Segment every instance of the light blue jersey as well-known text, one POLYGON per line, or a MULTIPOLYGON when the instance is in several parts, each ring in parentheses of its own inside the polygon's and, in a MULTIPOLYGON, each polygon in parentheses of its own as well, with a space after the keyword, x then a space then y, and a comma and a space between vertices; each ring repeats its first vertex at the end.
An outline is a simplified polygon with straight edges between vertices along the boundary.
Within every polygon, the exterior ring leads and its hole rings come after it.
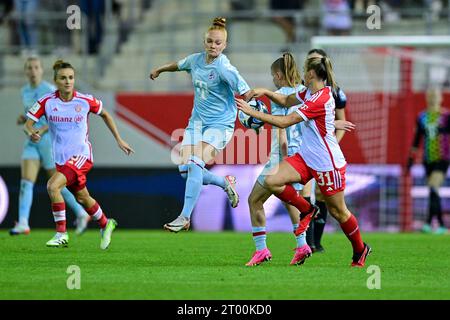
MULTIPOLYGON (((298 123, 285 129, 287 137, 288 145, 288 156, 291 156, 298 152, 302 142, 301 135, 301 130, 302 123, 298 123)), ((297 91, 303 90, 304 86, 300 84, 297 88, 285 87, 280 88, 277 92, 278 92, 284 95, 289 95, 294 93, 297 91)), ((295 111, 298 107, 298 105, 288 108, 284 108, 286 115, 290 114, 295 111)), ((282 107, 276 106, 280 109, 282 107)))
POLYGON ((192 82, 195 90, 194 97, 194 106, 190 120, 190 122, 196 121, 200 121, 205 125, 216 124, 223 127, 224 126, 234 128, 237 111, 236 105, 234 99, 234 92, 241 95, 250 90, 249 86, 241 76, 236 68, 230 64, 229 60, 223 53, 208 65, 206 62, 206 52, 191 54, 177 63, 179 70, 184 70, 191 74, 192 78, 192 82))
MULTIPOLYGON (((268 162, 266 164, 261 174, 258 178, 259 183, 263 186, 264 180, 264 176, 277 164, 283 160, 277 127, 273 127, 271 131, 271 151, 268 162)), ((288 156, 291 156, 298 152, 301 144, 301 122, 285 129, 287 138, 288 148, 288 156)), ((272 101, 271 104, 271 115, 285 116, 295 111, 298 106, 293 106, 289 108, 283 107, 278 105, 272 101)), ((280 88, 275 92, 285 95, 289 95, 296 92, 296 90, 302 90, 304 86, 300 84, 297 88, 285 87, 280 88)), ((301 185, 296 183, 294 186, 297 190, 301 190, 301 185)))
MULTIPOLYGON (((52 154, 51 140, 50 135, 46 132, 38 143, 33 142, 28 138, 24 143, 21 159, 35 159, 41 161, 42 165, 46 170, 53 169, 55 166, 52 154)), ((53 92, 57 89, 47 81, 43 81, 35 88, 31 87, 30 84, 25 85, 21 90, 22 101, 25 113, 26 114, 31 107, 36 103, 36 101, 46 94, 53 92)), ((45 117, 41 117, 39 121, 34 126, 35 128, 39 128, 48 124, 45 117)))
MULTIPOLYGON (((45 81, 41 81, 41 82, 38 86, 34 88, 29 84, 22 87, 21 92, 22 101, 24 108, 24 114, 26 114, 36 101, 44 95, 55 91, 56 87, 49 83, 45 81)), ((34 126, 35 128, 39 128, 47 124, 45 117, 41 117, 41 119, 34 126)))

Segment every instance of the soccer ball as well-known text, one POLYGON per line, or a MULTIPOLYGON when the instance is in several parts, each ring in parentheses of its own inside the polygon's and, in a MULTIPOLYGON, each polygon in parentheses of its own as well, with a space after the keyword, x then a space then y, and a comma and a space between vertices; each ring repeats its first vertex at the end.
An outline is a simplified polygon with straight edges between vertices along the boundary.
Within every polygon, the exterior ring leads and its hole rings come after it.
MULTIPOLYGON (((252 117, 239 110, 238 114, 238 118, 240 122, 244 127, 256 130, 260 129, 264 124, 265 123, 260 120, 252 117)), ((252 100, 248 102, 251 107, 258 111, 268 114, 268 109, 264 102, 260 100, 252 100)))

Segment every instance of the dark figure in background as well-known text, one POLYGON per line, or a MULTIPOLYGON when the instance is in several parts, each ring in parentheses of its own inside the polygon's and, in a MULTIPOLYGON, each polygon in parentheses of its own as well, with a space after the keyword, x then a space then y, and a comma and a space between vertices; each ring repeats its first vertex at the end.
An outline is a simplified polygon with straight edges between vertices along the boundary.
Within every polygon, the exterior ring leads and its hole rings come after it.
POLYGON ((417 154, 420 141, 424 138, 423 163, 425 168, 427 179, 427 183, 430 189, 429 198, 429 214, 426 222, 421 229, 424 233, 432 233, 432 220, 435 215, 438 218, 439 226, 434 233, 439 234, 444 234, 448 232, 445 226, 442 215, 441 200, 439 194, 439 189, 444 182, 450 159, 450 111, 441 108, 442 98, 442 92, 438 89, 434 88, 427 91, 427 109, 421 112, 418 117, 416 131, 407 166, 409 171, 417 154))
POLYGON ((105 10, 105 0, 80 0, 80 7, 82 12, 87 16, 88 20, 88 50, 89 54, 94 54, 99 52, 103 36, 103 18, 105 10))
POLYGON ((39 8, 40 2, 39 0, 14 0, 14 10, 16 11, 18 19, 18 25, 17 23, 20 39, 20 44, 23 55, 29 55, 35 53, 36 47, 38 43, 39 37, 38 27, 36 19, 36 14, 39 8))
POLYGON ((68 29, 66 25, 67 16, 67 9, 70 5, 78 3, 76 0, 41 0, 41 9, 47 11, 53 18, 45 21, 46 27, 47 32, 52 35, 51 45, 54 45, 55 48, 53 52, 55 55, 62 56, 66 55, 70 51, 71 45, 71 30, 68 29))
MULTIPOLYGON (((286 35, 286 39, 287 43, 294 43, 296 40, 296 28, 295 21, 293 17, 285 16, 280 16, 276 17, 273 17, 273 21, 279 25, 280 25, 286 35)), ((304 0, 270 0, 270 9, 273 10, 286 10, 286 11, 290 10, 294 14, 294 10, 299 10, 303 9, 304 0)))

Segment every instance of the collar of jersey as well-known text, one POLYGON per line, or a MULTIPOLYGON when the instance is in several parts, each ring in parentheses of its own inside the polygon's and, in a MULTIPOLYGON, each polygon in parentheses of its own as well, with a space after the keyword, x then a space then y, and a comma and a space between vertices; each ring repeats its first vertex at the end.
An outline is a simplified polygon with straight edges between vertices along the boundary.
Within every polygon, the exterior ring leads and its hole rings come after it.
POLYGON ((209 63, 208 64, 206 60, 207 58, 207 54, 208 53, 204 52, 204 58, 203 60, 206 66, 211 65, 217 61, 222 55, 222 53, 209 63))
POLYGON ((60 93, 58 89, 55 94, 56 94, 56 97, 60 99, 63 102, 68 102, 72 101, 76 96, 77 98, 77 91, 75 90, 73 91, 73 95, 71 100, 67 100, 67 101, 62 99, 60 96, 60 93))

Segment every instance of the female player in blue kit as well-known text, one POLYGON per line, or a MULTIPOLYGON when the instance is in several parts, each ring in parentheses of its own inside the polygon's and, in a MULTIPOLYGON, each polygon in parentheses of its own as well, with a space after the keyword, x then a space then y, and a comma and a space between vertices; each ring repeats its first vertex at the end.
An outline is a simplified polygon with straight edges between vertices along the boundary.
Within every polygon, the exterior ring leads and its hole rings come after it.
POLYGON ((184 204, 181 214, 173 221, 164 225, 165 229, 174 232, 189 228, 192 211, 199 197, 202 185, 213 184, 224 189, 233 208, 237 206, 239 198, 235 188, 235 177, 231 176, 222 177, 213 174, 205 168, 205 164, 214 158, 225 147, 232 137, 237 113, 236 104, 234 100, 234 92, 244 96, 247 101, 250 88, 235 67, 231 65, 229 59, 222 53, 227 44, 226 18, 217 17, 204 35, 204 44, 205 52, 195 53, 179 61, 166 64, 152 70, 150 74, 150 79, 154 80, 163 72, 186 71, 191 74, 194 88, 194 107, 183 137, 181 152, 181 163, 178 167, 181 175, 186 181, 184 204))

